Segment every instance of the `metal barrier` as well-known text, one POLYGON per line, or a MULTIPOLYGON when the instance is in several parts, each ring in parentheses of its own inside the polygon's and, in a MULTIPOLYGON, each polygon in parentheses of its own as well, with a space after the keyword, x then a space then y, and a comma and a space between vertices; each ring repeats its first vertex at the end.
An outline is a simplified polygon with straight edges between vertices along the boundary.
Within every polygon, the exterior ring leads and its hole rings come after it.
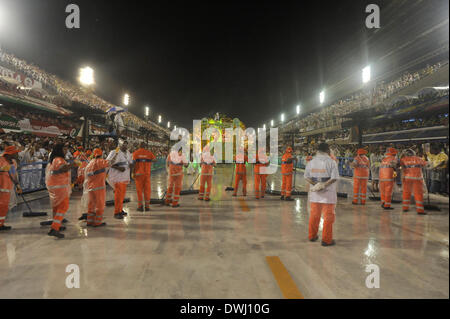
POLYGON ((24 194, 36 191, 46 189, 45 180, 45 170, 48 162, 34 162, 36 163, 24 164, 20 164, 18 171, 19 182, 24 194))
MULTIPOLYGON (((19 181, 21 187, 24 193, 29 193, 46 189, 45 180, 45 170, 48 162, 36 162, 28 164, 21 164, 17 172, 18 173, 19 181)), ((165 158, 161 157, 162 158, 157 158, 156 162, 152 164, 152 171, 160 170, 165 168, 165 158)), ((78 173, 78 167, 71 168, 71 182, 73 183, 76 181, 78 173)), ((74 161, 68 161, 70 163, 74 161)))

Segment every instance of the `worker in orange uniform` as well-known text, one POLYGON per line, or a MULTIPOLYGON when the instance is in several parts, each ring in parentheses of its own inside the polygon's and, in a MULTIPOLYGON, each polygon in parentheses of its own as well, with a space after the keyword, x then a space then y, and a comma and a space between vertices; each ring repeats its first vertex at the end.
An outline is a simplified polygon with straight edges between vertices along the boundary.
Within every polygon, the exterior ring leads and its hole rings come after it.
POLYGON ((107 169, 110 167, 110 162, 102 158, 103 151, 97 147, 93 152, 93 158, 86 167, 85 172, 85 189, 88 193, 88 203, 87 226, 91 226, 98 227, 107 225, 103 221, 103 215, 105 207, 106 193, 106 183, 105 185, 107 169))
POLYGON ((416 205, 416 209, 417 213, 421 215, 425 215, 423 200, 423 188, 424 182, 422 172, 422 168, 428 165, 428 163, 416 155, 414 151, 410 149, 405 151, 405 156, 400 161, 401 168, 403 173, 403 182, 402 180, 403 188, 403 212, 407 212, 409 208, 411 196, 411 189, 414 193, 414 198, 416 205))
POLYGON ((263 174, 263 167, 266 167, 270 165, 269 160, 267 155, 266 154, 265 150, 261 149, 260 149, 256 158, 256 162, 254 165, 254 179, 255 195, 255 199, 264 198, 265 194, 267 177, 267 174, 263 174))
POLYGON ((12 226, 6 226, 4 225, 7 213, 9 208, 10 196, 13 191, 14 185, 15 185, 18 193, 21 193, 22 191, 18 183, 12 176, 10 172, 14 160, 18 161, 18 154, 20 151, 14 146, 7 146, 4 151, 0 158, 0 231, 10 230, 12 226))
POLYGON ((140 142, 140 148, 136 150, 133 154, 134 172, 133 172, 135 181, 138 200, 138 206, 137 210, 143 213, 145 205, 145 211, 150 211, 151 191, 151 168, 152 162, 156 161, 156 156, 149 150, 148 150, 145 142, 140 142))
POLYGON ((308 194, 310 205, 309 234, 309 240, 313 242, 318 240, 318 231, 322 213, 323 216, 322 246, 330 246, 335 245, 335 240, 333 240, 333 232, 332 227, 335 220, 335 207, 337 200, 336 182, 339 178, 339 174, 337 164, 330 156, 329 146, 325 142, 318 145, 318 151, 315 157, 306 165, 304 177, 307 182, 312 185, 308 194))
POLYGON ((123 219, 127 214, 123 209, 123 202, 125 198, 126 190, 127 186, 130 181, 130 171, 133 164, 132 156, 128 149, 128 141, 118 142, 117 148, 109 153, 107 160, 111 162, 112 166, 108 173, 107 181, 114 189, 114 202, 115 206, 114 213, 114 218, 119 219, 123 219))
POLYGON ((47 235, 59 238, 64 238, 64 234, 59 231, 66 229, 61 225, 65 214, 69 208, 69 199, 71 192, 71 176, 70 172, 71 168, 77 165, 74 163, 70 164, 65 161, 65 153, 63 144, 57 144, 53 149, 50 156, 49 163, 46 168, 45 179, 53 211, 53 220, 50 231, 47 235))
POLYGON ((206 145, 203 150, 201 157, 201 167, 200 186, 198 200, 202 200, 209 201, 210 199, 210 194, 212 186, 212 180, 214 172, 214 167, 216 166, 216 162, 214 157, 215 156, 211 155, 209 145, 206 145), (205 187, 206 183, 207 185, 206 190, 205 187))
POLYGON ((282 157, 281 162, 282 185, 281 190, 281 200, 293 201, 294 199, 291 198, 292 186, 292 182, 294 163, 297 160, 292 156, 293 151, 292 147, 288 146, 286 150, 282 157))
POLYGON ((357 149, 357 155, 353 161, 350 165, 354 170, 353 175, 353 199, 352 204, 357 205, 360 200, 361 205, 365 205, 366 202, 367 184, 369 177, 369 172, 370 162, 366 155, 368 150, 362 149, 357 149))
POLYGON ((382 160, 380 165, 379 176, 379 182, 381 202, 381 207, 387 210, 392 210, 391 203, 396 173, 395 171, 399 164, 398 160, 396 156, 398 152, 395 148, 388 148, 387 152, 382 160))
POLYGON ((168 188, 166 193, 165 204, 168 206, 172 205, 173 208, 181 206, 179 204, 180 194, 182 186, 183 174, 183 166, 187 167, 189 164, 187 159, 183 158, 182 149, 177 152, 172 150, 167 158, 166 163, 166 169, 168 169, 169 175, 168 188))
POLYGON ((248 158, 246 155, 238 153, 235 157, 234 159, 236 164, 235 165, 235 177, 234 192, 232 196, 237 196, 238 189, 240 181, 242 181, 243 192, 243 196, 246 196, 247 190, 246 166, 247 161, 248 163, 248 158))

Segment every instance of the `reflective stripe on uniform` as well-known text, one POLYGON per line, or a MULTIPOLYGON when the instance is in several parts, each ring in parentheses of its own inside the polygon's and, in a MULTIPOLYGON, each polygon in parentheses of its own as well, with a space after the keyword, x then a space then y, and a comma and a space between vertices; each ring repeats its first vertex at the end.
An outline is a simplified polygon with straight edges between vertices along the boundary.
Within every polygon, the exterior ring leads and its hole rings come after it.
POLYGON ((424 178, 420 177, 416 177, 408 176, 404 176, 405 179, 414 180, 421 180, 424 178))
POLYGON ((68 172, 67 170, 59 169, 60 170, 55 170, 51 171, 51 174, 54 175, 60 174, 68 172))
POLYGON ((101 190, 106 188, 106 186, 103 186, 95 188, 88 190, 90 191, 94 191, 101 190))
POLYGON ((379 179, 379 181, 394 181, 394 179, 379 179))
POLYGON ((148 159, 136 159, 135 162, 152 162, 152 160, 148 159))
POLYGON ((182 163, 175 163, 171 161, 169 163, 172 165, 181 166, 184 164, 182 163))
POLYGON ((93 176, 104 172, 107 170, 104 168, 97 170, 93 172, 91 172, 87 174, 89 176, 93 176))
POLYGON ((359 179, 369 179, 369 177, 355 176, 354 177, 354 178, 359 179))
POLYGON ((69 185, 56 185, 54 186, 49 186, 46 188, 51 189, 57 189, 69 187, 69 185))
POLYGON ((9 189, 0 189, 0 192, 5 192, 9 193, 12 191, 9 189))

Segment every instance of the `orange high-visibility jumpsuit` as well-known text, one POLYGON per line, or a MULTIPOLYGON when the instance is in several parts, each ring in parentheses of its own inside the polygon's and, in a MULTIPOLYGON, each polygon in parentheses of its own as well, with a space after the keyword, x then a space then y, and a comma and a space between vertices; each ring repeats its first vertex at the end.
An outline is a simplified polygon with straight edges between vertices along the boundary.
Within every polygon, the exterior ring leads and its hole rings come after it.
POLYGON ((292 153, 290 153, 286 152, 282 157, 281 165, 282 183, 281 192, 281 196, 289 197, 291 196, 292 188, 293 166, 293 161, 289 160, 293 160, 292 153))
POLYGON ((67 163, 64 159, 60 157, 56 157, 52 163, 48 164, 46 171, 46 184, 49 194, 53 210, 53 221, 51 228, 57 231, 59 231, 61 224, 65 214, 69 208, 69 199, 71 191, 70 175, 70 171, 62 172, 61 169, 62 166, 67 165, 67 163))
POLYGON ((168 155, 167 161, 169 164, 169 179, 168 188, 166 194, 165 202, 168 206, 172 201, 172 206, 177 206, 180 198, 180 194, 182 186, 183 174, 183 165, 187 163, 182 159, 182 157, 175 152, 168 155), (175 160, 177 157, 178 161, 175 160))
POLYGON ((396 156, 390 155, 386 155, 382 160, 380 167, 379 174, 380 195, 382 204, 383 206, 388 208, 391 207, 391 203, 393 191, 394 181, 394 173, 395 171, 393 167, 397 165, 398 161, 396 156))
POLYGON ((243 195, 246 196, 247 190, 246 166, 246 164, 248 161, 248 157, 246 156, 236 156, 235 159, 236 164, 235 169, 235 180, 234 191, 233 195, 236 196, 237 194, 239 183, 242 179, 243 189, 243 195))
POLYGON ((256 199, 263 198, 264 198, 266 187, 267 174, 263 174, 261 173, 262 169, 260 168, 269 166, 268 159, 266 155, 264 154, 259 154, 256 158, 256 162, 254 166, 254 181, 255 195, 256 199))
POLYGON ((353 181, 353 203, 358 204, 359 200, 364 206, 366 202, 367 184, 369 177, 369 159, 364 155, 357 155, 354 160, 356 165, 354 168, 353 181))
POLYGON ((410 201, 411 197, 411 189, 414 193, 414 198, 416 205, 416 209, 417 213, 422 214, 424 213, 423 194, 423 183, 422 168, 427 165, 427 162, 416 156, 406 156, 401 159, 400 163, 403 169, 403 211, 409 210, 410 201))
POLYGON ((102 223, 106 197, 106 187, 105 183, 106 177, 106 170, 109 166, 109 162, 104 159, 100 158, 95 158, 90 161, 85 170, 86 178, 86 186, 89 193, 87 222, 87 225, 101 225, 102 223))
POLYGON ((202 153, 201 164, 201 169, 200 186, 198 199, 202 200, 204 199, 209 201, 212 185, 213 169, 216 162, 215 163, 214 157, 210 155, 204 156, 202 153), (205 182, 207 186, 205 191, 205 182))
POLYGON ((0 227, 4 225, 4 224, 9 207, 10 195, 13 190, 13 183, 9 175, 10 165, 6 159, 2 156, 0 156, 0 227))
POLYGON ((88 162, 87 160, 83 160, 78 168, 77 175, 77 179, 76 181, 77 185, 83 185, 84 181, 85 169, 88 164, 88 162))
POLYGON ((145 202, 145 208, 149 209, 151 198, 151 169, 152 161, 156 158, 154 154, 150 151, 144 148, 140 148, 133 153, 133 160, 135 164, 135 168, 134 171, 136 188, 138 200, 138 208, 142 208, 145 202))

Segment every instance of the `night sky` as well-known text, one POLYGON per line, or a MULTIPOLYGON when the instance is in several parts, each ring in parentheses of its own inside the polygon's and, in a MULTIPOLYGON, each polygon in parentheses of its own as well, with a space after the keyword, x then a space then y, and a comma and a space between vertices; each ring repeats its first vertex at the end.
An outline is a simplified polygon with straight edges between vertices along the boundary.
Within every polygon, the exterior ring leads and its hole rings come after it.
MULTIPOLYGON (((7 13, 9 23, 0 32, 0 43, 4 49, 69 81, 76 82, 79 66, 88 65, 95 69, 96 94, 113 103, 120 104, 124 93, 129 93, 131 97, 130 111, 143 118, 145 105, 150 105, 153 119, 159 114, 179 126, 192 128, 192 120, 220 112, 239 118, 249 126, 268 124, 270 119, 278 120, 280 112, 285 112, 288 118, 295 112, 295 106, 301 102, 306 110, 314 107, 320 89, 360 71, 368 62, 392 49, 392 45, 382 46, 376 32, 365 28, 365 6, 375 1, 230 1, 126 1, 0 0, 0 10, 7 13), (81 29, 65 29, 65 6, 70 3, 79 4, 81 12, 81 29), (370 47, 370 39, 376 40, 379 45, 370 47)), ((382 28, 379 33, 402 29, 400 25, 392 27, 392 23, 399 23, 407 18, 397 19, 404 11, 382 13, 382 28)), ((443 11, 448 20, 448 1, 429 0, 435 13, 443 11)), ((406 1, 377 1, 383 11, 394 3, 404 6, 406 1)), ((394 33, 389 32, 391 42, 406 38, 404 34, 392 39, 394 33)), ((408 34, 412 36, 429 26, 425 25, 408 34)), ((418 24, 417 19, 407 25, 418 24)))

